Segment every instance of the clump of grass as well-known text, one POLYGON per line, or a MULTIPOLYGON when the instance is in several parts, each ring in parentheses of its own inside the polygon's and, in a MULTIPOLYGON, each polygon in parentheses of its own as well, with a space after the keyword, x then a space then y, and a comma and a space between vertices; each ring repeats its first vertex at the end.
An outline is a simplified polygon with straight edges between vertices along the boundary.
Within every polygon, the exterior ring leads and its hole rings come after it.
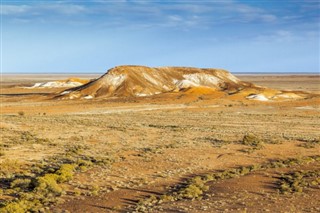
POLYGON ((53 141, 47 138, 41 138, 29 131, 24 131, 12 130, 10 135, 4 135, 0 144, 0 149, 3 148, 7 149, 13 146, 15 146, 19 144, 25 145, 28 144, 43 144, 50 145, 54 144, 53 141))
POLYGON ((300 145, 300 146, 308 149, 313 148, 314 148, 318 145, 320 144, 320 138, 299 138, 298 140, 302 142, 305 142, 300 145))
POLYGON ((30 188, 31 180, 30 178, 19 178, 15 179, 15 180, 11 182, 10 187, 10 188, 18 190, 26 190, 30 188))
POLYGON ((308 149, 315 148, 316 146, 316 144, 314 143, 304 143, 298 146, 308 149))
POLYGON ((35 185, 36 185, 34 192, 35 192, 42 195, 48 196, 52 196, 52 197, 56 196, 60 196, 63 190, 61 186, 57 183, 57 179, 60 177, 56 174, 47 174, 42 177, 37 178, 35 185))
POLYGON ((200 140, 202 140, 206 142, 210 142, 214 147, 220 148, 225 145, 227 145, 233 142, 219 139, 212 137, 203 137, 205 138, 200 138, 200 140))
POLYGON ((40 138, 28 131, 22 131, 20 135, 20 138, 18 139, 19 143, 35 143, 39 144, 44 143, 50 143, 51 141, 49 139, 45 138, 40 138))
POLYGON ((88 170, 88 167, 89 169, 92 165, 93 167, 93 165, 92 161, 85 160, 81 159, 80 158, 77 162, 78 165, 80 170, 81 171, 83 172, 88 170))
POLYGON ((82 145, 71 145, 73 146, 68 146, 66 149, 66 153, 68 153, 70 155, 78 155, 82 154, 86 147, 82 145))
POLYGON ((18 114, 20 116, 24 116, 25 114, 25 112, 23 111, 19 111, 18 114))
POLYGON ((93 194, 94 196, 98 195, 100 191, 100 187, 97 185, 91 185, 89 188, 92 196, 93 194))
POLYGON ((263 148, 263 140, 256 136, 255 134, 251 133, 246 133, 240 143, 244 145, 249 146, 249 148, 241 150, 243 152, 247 153, 251 153, 255 151, 255 150, 259 150, 263 148))
POLYGON ((63 183, 69 181, 72 179, 76 166, 75 164, 62 164, 60 168, 54 173, 45 174, 45 175, 36 179, 34 185, 35 185, 34 192, 39 193, 46 196, 59 196, 63 193, 63 188, 58 184, 63 183))
POLYGON ((56 171, 57 176, 58 174, 57 182, 60 183, 66 182, 71 180, 73 178, 74 172, 77 166, 78 165, 72 164, 63 164, 58 171, 56 171))
POLYGON ((318 170, 313 170, 309 171, 300 171, 292 173, 282 174, 283 175, 279 178, 280 180, 278 183, 280 193, 286 194, 289 193, 299 193, 303 192, 304 189, 310 187, 320 185, 320 171, 318 170))
POLYGON ((5 205, 5 207, 1 208, 0 207, 0 212, 3 213, 17 213, 34 212, 39 212, 36 210, 38 210, 40 205, 39 202, 33 201, 23 200, 19 200, 21 201, 14 202, 10 202, 5 205))
POLYGON ((249 146, 258 148, 262 148, 263 141, 258 137, 254 134, 252 133, 249 133, 245 134, 241 142, 242 142, 242 144, 249 146))
POLYGON ((191 179, 188 183, 186 187, 181 190, 180 190, 178 194, 179 198, 192 198, 190 199, 198 198, 206 191, 210 188, 204 184, 208 181, 199 176, 196 177, 191 179))
POLYGON ((20 173, 21 171, 22 164, 19 162, 20 161, 7 159, 2 162, 1 161, 0 168, 0 177, 3 178, 10 178, 16 173, 20 173))

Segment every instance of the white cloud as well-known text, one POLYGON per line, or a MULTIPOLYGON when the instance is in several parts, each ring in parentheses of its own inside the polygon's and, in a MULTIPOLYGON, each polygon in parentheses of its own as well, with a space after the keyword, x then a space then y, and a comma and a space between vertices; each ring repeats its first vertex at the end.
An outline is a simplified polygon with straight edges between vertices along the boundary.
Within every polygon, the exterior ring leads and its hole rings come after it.
POLYGON ((242 22, 273 22, 277 20, 277 16, 276 15, 264 10, 264 9, 257 7, 253 7, 248 5, 232 2, 234 3, 229 3, 227 7, 226 7, 230 12, 234 14, 235 21, 242 22))
POLYGON ((71 15, 86 12, 86 8, 84 6, 68 4, 66 5, 60 4, 56 4, 58 5, 44 5, 38 9, 42 10, 41 9, 49 11, 53 11, 53 12, 69 15, 71 15))
POLYGON ((169 18, 168 19, 171 21, 175 22, 179 22, 183 20, 181 16, 175 15, 171 15, 167 17, 169 18))
POLYGON ((277 20, 278 19, 277 16, 269 14, 263 14, 265 15, 261 15, 260 17, 262 21, 269 22, 273 22, 277 20))
POLYGON ((52 22, 64 24, 74 23, 72 24, 87 22, 99 27, 107 25, 120 28, 130 27, 136 25, 151 28, 159 28, 157 27, 167 28, 184 29, 189 28, 189 30, 198 29, 212 29, 218 26, 233 26, 238 23, 250 25, 252 23, 265 24, 301 22, 305 14, 288 12, 280 13, 281 10, 269 10, 237 1, 228 0, 222 1, 172 1, 169 3, 163 3, 159 1, 125 0, 114 1, 104 0, 92 0, 89 5, 84 1, 65 0, 63 1, 53 1, 45 3, 26 3, 22 5, 12 4, 2 5, 2 14, 6 15, 6 20, 18 20, 19 18, 32 21, 36 24, 39 19, 50 24, 52 22), (69 22, 66 22, 66 16, 69 22))
POLYGON ((300 41, 304 41, 306 38, 307 37, 313 36, 315 34, 308 32, 304 32, 299 34, 288 30, 278 30, 268 34, 262 35, 257 36, 254 40, 254 42, 261 43, 267 43, 271 42, 282 43, 287 43, 300 41))
POLYGON ((28 12, 31 8, 30 6, 24 5, 1 5, 1 14, 4 15, 10 15, 23 14, 28 12))
POLYGON ((1 14, 4 15, 13 16, 26 15, 30 16, 35 15, 45 15, 49 12, 57 13, 61 14, 70 15, 81 13, 86 11, 85 7, 81 5, 69 4, 60 4, 54 3, 56 4, 48 4, 18 5, 2 5, 1 14))

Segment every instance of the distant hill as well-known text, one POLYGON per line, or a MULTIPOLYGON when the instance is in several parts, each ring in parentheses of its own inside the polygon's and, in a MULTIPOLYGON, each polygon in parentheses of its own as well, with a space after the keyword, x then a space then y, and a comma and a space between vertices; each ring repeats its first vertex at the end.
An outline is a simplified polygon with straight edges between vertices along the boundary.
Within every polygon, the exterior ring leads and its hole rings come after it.
POLYGON ((36 83, 32 86, 28 88, 51 88, 68 87, 73 87, 80 86, 89 82, 90 81, 82 79, 76 78, 69 78, 65 80, 49 81, 51 82, 49 82, 36 83))
POLYGON ((162 67, 154 68, 143 66, 127 66, 117 66, 107 71, 104 75, 85 84, 64 90, 54 97, 60 99, 92 99, 100 97, 146 97, 160 94, 173 93, 177 94, 182 93, 191 96, 212 95, 212 97, 218 94, 235 99, 245 99, 259 101, 274 101, 293 100, 311 98, 317 95, 299 91, 284 91, 272 89, 255 85, 249 82, 242 81, 226 70, 206 68, 178 67, 162 67))
POLYGON ((81 86, 75 87, 64 91, 60 94, 61 98, 68 99, 75 99, 82 98, 89 99, 103 96, 108 97, 140 96, 150 96, 162 93, 185 91, 192 88, 202 88, 197 91, 224 91, 234 93, 253 85, 250 83, 243 82, 227 71, 220 69, 205 69, 186 67, 165 67, 153 68, 142 66, 118 66, 107 71, 108 72, 99 78, 81 86))

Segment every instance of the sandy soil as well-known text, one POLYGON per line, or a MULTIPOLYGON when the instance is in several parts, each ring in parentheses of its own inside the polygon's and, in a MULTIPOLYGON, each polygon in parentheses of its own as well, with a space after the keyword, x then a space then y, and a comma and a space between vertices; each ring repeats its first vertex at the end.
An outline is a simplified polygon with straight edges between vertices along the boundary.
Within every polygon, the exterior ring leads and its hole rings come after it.
POLYGON ((318 92, 320 89, 320 75, 276 75, 272 74, 266 75, 255 75, 245 74, 247 75, 241 74, 243 75, 235 75, 239 78, 244 81, 252 82, 252 83, 263 86, 281 90, 290 90, 305 91, 309 91, 318 92))
MULTIPOLYGON (((320 98, 271 102, 263 102, 246 100, 217 93, 205 95, 183 93, 159 95, 151 97, 129 98, 100 98, 92 100, 52 100, 48 93, 61 92, 60 88, 28 89, 20 87, 37 82, 66 78, 62 76, 14 76, 2 78, 1 87, 1 121, 0 166, 2 174, 0 185, 6 190, 12 180, 5 177, 13 177, 31 170, 32 166, 54 157, 58 159, 65 154, 81 157, 107 159, 109 163, 93 165, 86 170, 76 172, 72 180, 63 184, 65 192, 57 202, 47 206, 53 212, 129 212, 134 211, 139 201, 151 195, 159 196, 168 192, 170 187, 174 186, 191 177, 221 170, 263 163, 273 160, 319 155, 320 121, 320 98), (263 145, 257 149, 242 143, 244 136, 251 132, 263 145), (12 164, 13 159, 15 166, 4 171, 5 165, 12 164)), ((165 212, 259 212, 265 211, 276 212, 319 212, 320 186, 306 188, 302 193, 279 194, 276 182, 279 175, 292 171, 319 170, 319 162, 287 168, 257 171, 241 177, 225 180, 215 183, 208 182, 209 190, 205 192, 203 199, 172 201, 150 206, 146 211, 165 212)), ((250 81, 259 85, 288 90, 307 90, 319 94, 319 76, 238 76, 241 80, 250 81)), ((13 195, 5 192, 0 192, 0 203, 14 199, 13 195)), ((85 79, 91 76, 76 76, 85 79)))

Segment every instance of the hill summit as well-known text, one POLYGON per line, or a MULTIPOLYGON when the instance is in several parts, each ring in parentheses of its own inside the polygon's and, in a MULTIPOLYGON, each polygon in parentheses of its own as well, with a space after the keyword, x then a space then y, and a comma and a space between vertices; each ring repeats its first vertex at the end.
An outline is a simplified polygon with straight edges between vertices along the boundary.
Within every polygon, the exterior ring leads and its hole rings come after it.
POLYGON ((231 92, 233 93, 251 85, 250 83, 243 82, 227 71, 226 70, 218 69, 182 67, 160 67, 154 68, 143 66, 127 66, 118 66, 108 70, 104 75, 86 84, 63 91, 59 96, 64 99, 76 99, 80 98, 89 99, 99 97, 117 97, 140 96, 150 96, 163 93, 185 91, 192 88, 204 88, 212 90, 231 92))

